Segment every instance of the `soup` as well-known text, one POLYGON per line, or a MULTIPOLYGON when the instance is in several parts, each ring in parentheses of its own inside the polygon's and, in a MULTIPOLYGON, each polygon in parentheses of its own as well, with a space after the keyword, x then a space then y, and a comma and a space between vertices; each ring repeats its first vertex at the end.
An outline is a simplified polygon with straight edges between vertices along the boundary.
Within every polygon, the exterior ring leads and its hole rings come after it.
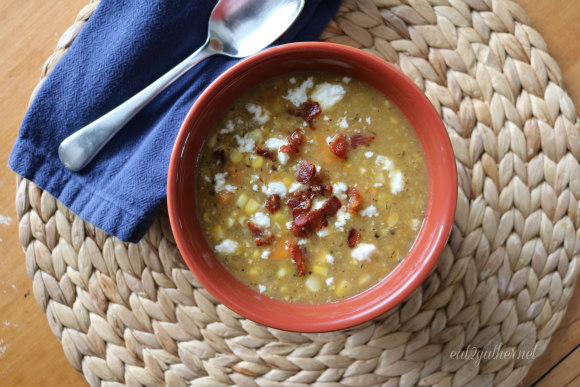
POLYGON ((403 114, 384 95, 365 83, 333 73, 314 72, 291 74, 263 82, 241 96, 220 118, 211 132, 201 152, 196 185, 196 198, 201 224, 208 242, 219 259, 238 279, 265 295, 290 302, 316 304, 338 301, 362 292, 384 279, 406 255, 416 239, 424 217, 428 193, 427 169, 421 146, 414 131, 403 114))

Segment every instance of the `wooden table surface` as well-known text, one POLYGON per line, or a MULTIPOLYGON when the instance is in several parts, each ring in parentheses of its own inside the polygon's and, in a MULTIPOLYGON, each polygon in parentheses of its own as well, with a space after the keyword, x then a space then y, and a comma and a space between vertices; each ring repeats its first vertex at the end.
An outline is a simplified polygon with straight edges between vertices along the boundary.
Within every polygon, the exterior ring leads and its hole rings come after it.
MULTIPOLYGON (((87 0, 0 0, 0 139, 0 246, 0 386, 87 386, 85 379, 70 366, 65 357, 61 345, 49 328, 45 315, 37 305, 32 292, 32 282, 26 273, 24 256, 18 237, 18 223, 14 206, 16 183, 16 176, 7 166, 8 156, 27 106, 30 95, 38 81, 42 65, 52 52, 60 36, 73 22, 80 9, 87 4, 87 0)), ((578 112, 580 107, 580 7, 578 0, 555 1, 535 0, 517 0, 531 17, 532 25, 544 38, 551 54, 561 67, 568 90, 578 112)), ((544 355, 536 360, 523 386, 580 386, 580 291, 577 287, 567 313, 544 355)))

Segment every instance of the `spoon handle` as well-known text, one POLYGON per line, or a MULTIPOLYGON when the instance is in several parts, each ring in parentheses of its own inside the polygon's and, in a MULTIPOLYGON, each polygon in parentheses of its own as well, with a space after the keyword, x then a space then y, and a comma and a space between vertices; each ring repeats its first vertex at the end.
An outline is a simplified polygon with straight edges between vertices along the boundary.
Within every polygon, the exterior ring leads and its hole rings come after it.
POLYGON ((120 105, 103 116, 77 131, 62 141, 58 149, 59 158, 65 167, 73 171, 77 171, 85 167, 98 153, 109 140, 146 105, 156 96, 188 70, 204 59, 218 52, 209 45, 209 38, 199 49, 144 89, 120 105))

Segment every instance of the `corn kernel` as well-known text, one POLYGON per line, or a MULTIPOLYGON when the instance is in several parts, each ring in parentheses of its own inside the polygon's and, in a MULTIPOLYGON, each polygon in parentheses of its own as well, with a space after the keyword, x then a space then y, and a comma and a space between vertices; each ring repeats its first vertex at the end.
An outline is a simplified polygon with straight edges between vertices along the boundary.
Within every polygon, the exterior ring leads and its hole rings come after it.
POLYGON ((259 271, 258 267, 254 266, 249 271, 249 275, 252 277, 257 277, 259 275, 260 269, 259 271))
POLYGON ((319 278, 314 276, 310 276, 305 282, 305 286, 311 291, 313 292, 317 292, 321 287, 321 282, 319 278))
POLYGON ((221 226, 219 225, 218 225, 214 227, 213 233, 214 239, 219 240, 221 240, 225 238, 225 235, 221 226))
POLYGON ((256 129, 248 133, 248 137, 253 139, 257 142, 261 142, 263 138, 262 135, 262 133, 260 129, 256 129))
POLYGON ((257 211, 257 210, 260 206, 260 204, 253 199, 250 199, 247 203, 245 207, 245 212, 248 214, 252 214, 257 211))
POLYGON ((243 156, 237 149, 235 149, 231 152, 230 156, 230 160, 233 162, 231 163, 238 163, 242 160, 243 156))
POLYGON ((362 274, 359 278, 357 282, 358 284, 359 285, 363 285, 370 281, 371 278, 369 274, 365 273, 366 274, 362 274))
POLYGON ((256 156, 252 159, 251 163, 252 167, 256 169, 261 168, 264 162, 264 158, 261 156, 256 156))
POLYGON ((288 189, 292 185, 293 181, 293 179, 289 177, 284 177, 282 180, 282 181, 288 189))
POLYGON ((350 283, 349 282, 345 280, 341 280, 337 285, 335 290, 335 294, 338 296, 342 296, 346 294, 346 293, 350 287, 350 283))
POLYGON ((217 143, 217 134, 213 134, 208 140, 208 146, 213 148, 217 143))
POLYGON ((288 220, 287 218, 282 211, 278 211, 273 215, 271 216, 272 220, 280 224, 285 224, 288 220))
POLYGON ((253 252, 252 256, 255 260, 256 259, 260 257, 260 254, 257 250, 253 252))
POLYGON ((246 205, 247 201, 248 203, 248 198, 247 194, 243 193, 241 193, 236 202, 236 206, 239 208, 241 208, 246 205))
POLYGON ((315 255, 315 260, 319 262, 327 262, 327 258, 326 260, 327 253, 323 251, 322 251, 315 255))
POLYGON ((312 272, 318 274, 322 276, 326 276, 328 273, 328 269, 326 266, 322 265, 314 265, 312 268, 312 272))

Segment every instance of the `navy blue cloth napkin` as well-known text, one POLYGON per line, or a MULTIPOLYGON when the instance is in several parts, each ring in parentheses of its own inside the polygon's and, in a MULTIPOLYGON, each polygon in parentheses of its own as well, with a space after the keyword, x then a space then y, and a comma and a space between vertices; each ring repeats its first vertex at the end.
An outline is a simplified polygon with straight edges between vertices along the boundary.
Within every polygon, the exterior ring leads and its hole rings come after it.
MULTIPOLYGON (((82 218, 124 241, 137 241, 147 232, 166 196, 166 180, 170 155, 179 127, 196 98, 211 81, 237 61, 221 56, 214 56, 199 64, 162 93, 134 118, 101 152, 84 170, 74 173, 63 167, 57 155, 58 146, 64 138, 112 109, 145 87, 194 51, 206 40, 208 19, 217 0, 174 1, 164 0, 102 0, 84 28, 44 82, 25 116, 8 163, 15 172, 32 181, 54 196, 82 218)), ((316 40, 339 7, 341 0, 309 0, 298 20, 276 43, 316 40)))

